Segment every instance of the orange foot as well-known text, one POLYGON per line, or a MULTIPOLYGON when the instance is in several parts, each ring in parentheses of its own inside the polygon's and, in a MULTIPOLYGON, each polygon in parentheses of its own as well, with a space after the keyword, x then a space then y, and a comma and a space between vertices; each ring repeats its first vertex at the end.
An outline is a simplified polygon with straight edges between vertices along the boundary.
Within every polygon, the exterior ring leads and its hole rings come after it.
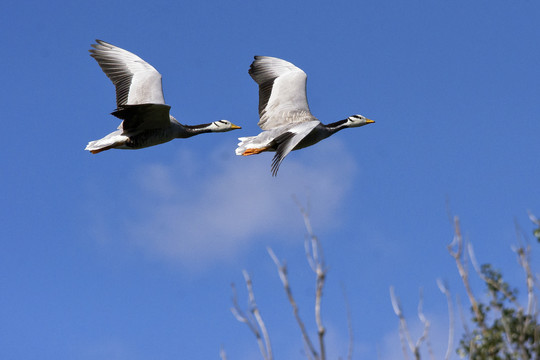
POLYGON ((246 149, 242 155, 245 156, 253 155, 258 154, 262 152, 267 150, 267 148, 249 148, 251 149, 246 149))

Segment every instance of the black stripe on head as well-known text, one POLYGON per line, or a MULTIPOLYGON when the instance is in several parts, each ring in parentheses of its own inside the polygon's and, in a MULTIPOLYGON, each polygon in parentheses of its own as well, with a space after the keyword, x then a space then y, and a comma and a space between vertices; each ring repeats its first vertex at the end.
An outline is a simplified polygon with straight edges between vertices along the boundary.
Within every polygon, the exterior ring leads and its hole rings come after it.
POLYGON ((205 123, 207 124, 191 125, 185 125, 185 126, 190 128, 193 129, 200 129, 205 128, 212 124, 213 123, 205 123))

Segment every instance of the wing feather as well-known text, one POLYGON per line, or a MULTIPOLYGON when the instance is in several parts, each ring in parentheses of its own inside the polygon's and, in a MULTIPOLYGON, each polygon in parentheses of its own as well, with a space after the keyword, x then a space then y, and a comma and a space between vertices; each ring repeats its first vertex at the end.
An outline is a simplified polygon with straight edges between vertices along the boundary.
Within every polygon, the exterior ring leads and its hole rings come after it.
POLYGON ((289 124, 317 120, 310 112, 307 100, 306 91, 306 84, 307 76, 304 71, 289 62, 278 58, 263 56, 255 56, 255 61, 250 65, 249 73, 254 80, 259 86, 259 113, 260 119, 258 123, 262 130, 267 130, 289 124))
POLYGON ((315 121, 309 121, 301 123, 296 126, 291 128, 274 139, 277 144, 276 152, 273 158, 271 167, 272 175, 276 176, 279 169, 280 164, 289 153, 297 146, 299 142, 307 136, 320 122, 317 120, 315 121))
POLYGON ((135 132, 154 129, 162 129, 170 127, 170 106, 159 104, 142 104, 140 105, 123 105, 111 114, 123 120, 121 126, 124 131, 129 132, 135 132))
POLYGON ((165 104, 162 88, 161 74, 152 66, 136 55, 132 53, 101 40, 96 40, 96 44, 92 44, 93 49, 89 50, 91 56, 97 61, 99 65, 115 86, 116 90, 116 101, 119 108, 123 105, 152 104, 165 104))

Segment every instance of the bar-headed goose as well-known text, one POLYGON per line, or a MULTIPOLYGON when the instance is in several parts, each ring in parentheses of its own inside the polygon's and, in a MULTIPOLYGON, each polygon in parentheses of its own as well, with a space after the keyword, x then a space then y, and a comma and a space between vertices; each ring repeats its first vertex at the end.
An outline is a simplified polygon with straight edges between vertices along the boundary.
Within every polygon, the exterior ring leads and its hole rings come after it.
POLYGON ((259 86, 259 127, 264 131, 256 136, 239 138, 240 142, 236 151, 236 155, 252 155, 267 151, 276 151, 271 167, 272 175, 276 175, 281 163, 290 151, 304 148, 315 144, 320 141, 345 128, 358 127, 375 122, 360 115, 353 115, 345 119, 327 125, 323 124, 311 114, 306 97, 306 84, 307 76, 302 70, 291 63, 275 57, 256 56, 249 70, 249 74, 259 86))
POLYGON ((180 124, 169 112, 170 106, 165 103, 162 89, 161 74, 152 66, 133 53, 97 39, 96 44, 92 44, 91 55, 115 85, 117 109, 111 114, 123 120, 117 131, 113 132, 99 140, 89 142, 85 149, 95 154, 112 148, 121 149, 138 149, 156 145, 170 141, 176 138, 186 138, 203 133, 214 132, 223 132, 241 128, 226 120, 221 120, 206 124, 190 126, 180 124))

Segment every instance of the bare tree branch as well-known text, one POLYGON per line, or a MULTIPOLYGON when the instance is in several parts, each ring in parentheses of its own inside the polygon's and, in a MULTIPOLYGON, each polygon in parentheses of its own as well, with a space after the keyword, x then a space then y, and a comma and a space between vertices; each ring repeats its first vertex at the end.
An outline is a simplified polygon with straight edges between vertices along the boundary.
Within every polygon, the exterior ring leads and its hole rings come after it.
POLYGON ((456 297, 456 302, 462 325, 466 336, 464 338, 470 339, 469 346, 471 350, 470 351, 471 355, 475 352, 476 346, 473 338, 472 338, 468 323, 463 310, 462 302, 460 301, 459 294, 457 294, 456 297))
POLYGON ((400 338, 402 345, 403 354, 405 359, 409 358, 408 356, 407 345, 414 354, 414 345, 408 329, 406 320, 403 314, 399 300, 395 295, 394 287, 390 285, 390 294, 392 306, 395 313, 398 317, 399 321, 399 330, 400 338))
POLYGON ((441 279, 437 279, 437 284, 440 290, 446 297, 448 307, 449 321, 448 342, 447 346, 447 350, 445 354, 445 360, 449 360, 452 353, 453 346, 454 328, 454 315, 451 295, 447 285, 443 283, 441 279))
POLYGON ((248 272, 244 269, 243 273, 246 284, 248 290, 250 306, 250 310, 255 318, 258 325, 261 331, 265 344, 267 359, 271 360, 273 357, 272 350, 268 333, 265 325, 257 305, 255 299, 252 282, 248 272))
MULTIPOLYGON (((534 279, 532 271, 530 267, 529 259, 530 255, 530 246, 523 246, 523 245, 516 249, 514 247, 513 249, 518 256, 518 260, 519 264, 523 269, 525 273, 526 277, 527 291, 528 297, 526 315, 525 320, 522 326, 519 337, 520 339, 520 344, 524 344, 525 340, 526 332, 533 318, 537 318, 537 310, 538 300, 536 295, 534 291, 534 279)), ((522 353, 522 357, 526 355, 526 350, 520 345, 520 352, 522 353)))
POLYGON ((418 312, 418 316, 420 320, 424 326, 423 332, 420 338, 417 340, 415 348, 418 353, 418 359, 420 359, 419 349, 421 345, 425 340, 429 355, 432 360, 436 360, 435 359, 429 338, 430 323, 427 319, 423 313, 423 290, 421 287, 419 297, 418 312))
POLYGON ((532 213, 533 212, 528 211, 528 215, 530 220, 535 224, 538 226, 540 226, 540 219, 536 218, 532 213))
POLYGON ((220 356, 221 360, 227 360, 227 356, 225 351, 223 347, 221 347, 220 350, 220 356))
POLYGON ((354 347, 354 336, 352 322, 352 318, 350 304, 348 300, 348 298, 345 287, 342 284, 342 290, 346 308, 347 320, 347 324, 349 339, 349 343, 347 355, 347 360, 352 360, 353 353, 354 347))
POLYGON ((528 297, 526 315, 534 315, 533 312, 537 304, 537 300, 534 291, 534 276, 531 269, 529 260, 530 256, 530 246, 519 246, 521 247, 511 249, 517 254, 519 264, 523 269, 525 273, 526 277, 527 291, 528 297))
POLYGON ((322 257, 319 257, 319 251, 316 249, 320 249, 318 239, 311 233, 311 251, 308 255, 308 262, 314 264, 314 268, 312 267, 316 275, 316 285, 315 308, 315 318, 317 326, 320 349, 321 360, 325 360, 325 346, 324 342, 325 328, 322 322, 321 313, 322 294, 326 276, 326 272, 322 261, 322 257))
POLYGON ((237 296, 236 288, 234 284, 234 282, 231 286, 233 294, 232 303, 233 301, 233 307, 230 309, 232 313, 239 322, 245 323, 253 334, 259 339, 260 335, 257 328, 252 322, 245 314, 241 308, 238 303, 237 296))
POLYGON ((288 278, 286 264, 280 262, 275 254, 272 249, 268 246, 267 250, 270 256, 276 265, 278 269, 278 273, 282 282, 285 291, 292 308, 296 320, 300 328, 305 344, 309 350, 307 353, 312 355, 314 359, 319 359, 319 355, 315 349, 311 341, 307 332, 304 324, 299 314, 299 309, 297 304, 292 294, 288 278))
MULTIPOLYGON (((407 345, 414 356, 416 360, 421 360, 420 347, 424 341, 428 342, 428 338, 430 325, 429 321, 425 317, 422 311, 423 301, 423 295, 421 290, 418 308, 418 315, 421 322, 423 323, 424 327, 422 334, 415 343, 413 341, 399 301, 395 294, 394 287, 390 285, 390 292, 391 302, 395 313, 398 317, 400 322, 400 338, 402 342, 402 348, 405 359, 408 359, 407 345)), ((435 359, 430 345, 428 345, 429 352, 432 359, 435 359)))
POLYGON ((451 244, 447 248, 450 254, 455 260, 457 268, 463 283, 470 302, 474 312, 478 320, 478 323, 482 330, 486 330, 485 320, 479 308, 478 303, 474 295, 470 286, 468 270, 465 267, 462 260, 463 252, 463 239, 460 226, 459 219, 456 215, 454 218, 454 238, 451 244), (457 248, 454 252, 453 248, 457 248))
POLYGON ((310 266, 316 275, 316 285, 315 308, 315 318, 317 326, 321 360, 326 360, 326 355, 324 337, 326 330, 323 324, 321 316, 321 306, 323 290, 327 271, 324 262, 324 258, 321 246, 317 236, 313 232, 308 213, 297 200, 297 204, 301 212, 308 235, 305 242, 306 256, 310 266))
POLYGON ((238 321, 246 324, 252 333, 255 335, 261 354, 265 360, 272 360, 273 356, 269 337, 263 320, 261 316, 255 300, 252 283, 251 279, 247 271, 243 270, 244 279, 246 283, 246 287, 248 291, 250 312, 252 317, 247 316, 242 310, 238 303, 236 289, 233 283, 231 284, 233 295, 233 308, 230 310, 238 321))

